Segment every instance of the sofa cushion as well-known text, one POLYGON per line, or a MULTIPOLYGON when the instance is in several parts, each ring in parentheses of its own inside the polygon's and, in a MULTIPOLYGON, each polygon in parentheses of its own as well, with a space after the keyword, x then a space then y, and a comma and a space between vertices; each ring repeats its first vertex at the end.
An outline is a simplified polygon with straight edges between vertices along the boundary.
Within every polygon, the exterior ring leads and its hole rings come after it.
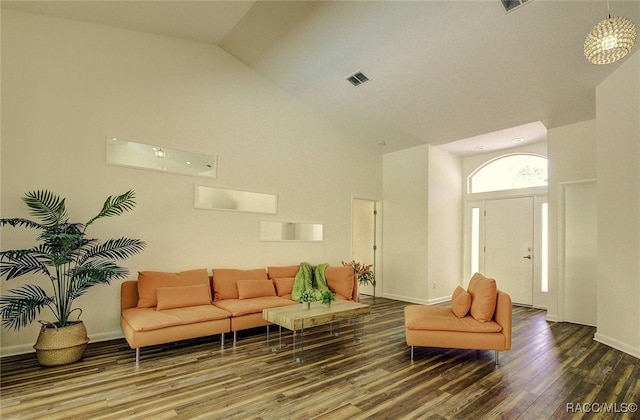
POLYGON ((283 297, 291 296, 293 286, 295 279, 294 277, 285 277, 283 278, 274 278, 273 280, 278 296, 283 297))
POLYGON ((285 306, 295 304, 299 304, 291 300, 282 298, 277 296, 271 296, 269 297, 261 297, 250 299, 246 299, 242 300, 238 299, 227 299, 219 301, 214 301, 214 305, 229 312, 234 316, 239 316, 257 313, 261 313, 263 309, 285 306))
POLYGON ((284 278, 291 278, 295 277, 299 270, 299 265, 294 265, 292 266, 284 266, 268 267, 267 269, 269 279, 284 278))
POLYGON ((494 314, 497 301, 497 287, 494 279, 490 279, 476 272, 472 278, 467 289, 471 296, 471 304, 470 313, 472 317, 481 322, 491 321, 494 314))
POLYGON ((471 307, 472 300, 470 294, 460 286, 457 286, 452 295, 451 304, 451 308, 453 312, 458 318, 462 318, 468 314, 471 307))
POLYGON ((123 311, 121 315, 128 324, 136 331, 147 331, 156 330, 169 327, 183 325, 229 318, 231 314, 227 311, 212 305, 204 305, 202 306, 194 306, 186 308, 171 309, 158 311, 153 308, 130 308, 123 311))
POLYGON ((196 284, 198 285, 186 286, 164 287, 159 287, 157 290, 157 310, 161 310, 194 306, 207 305, 211 302, 210 284, 196 284))
POLYGON ((479 322, 469 315, 461 318, 456 317, 448 307, 440 306, 410 305, 405 308, 405 327, 411 330, 450 331, 458 332, 481 333, 494 333, 502 331, 502 327, 497 323, 493 321, 485 322, 479 322))
POLYGON ((236 283, 238 289, 238 293, 239 299, 248 299, 260 297, 277 296, 274 287, 273 282, 269 280, 238 280, 236 283))
POLYGON ((267 280, 267 272, 263 269, 244 270, 232 269, 213 269, 212 273, 214 297, 214 301, 226 299, 238 299, 239 297, 236 282, 239 280, 267 280))
MULTIPOLYGON (((157 288, 162 287, 187 286, 201 284, 209 285, 209 279, 206 269, 195 269, 176 273, 148 271, 142 271, 138 273, 138 307, 141 308, 153 307, 157 306, 157 288)), ((209 301, 211 300, 210 289, 209 291, 209 301)))
POLYGON ((325 276, 328 288, 332 290, 336 293, 338 298, 342 297, 343 298, 349 300, 352 298, 353 292, 353 286, 354 276, 353 267, 349 266, 343 266, 337 267, 327 266, 325 270, 325 276))

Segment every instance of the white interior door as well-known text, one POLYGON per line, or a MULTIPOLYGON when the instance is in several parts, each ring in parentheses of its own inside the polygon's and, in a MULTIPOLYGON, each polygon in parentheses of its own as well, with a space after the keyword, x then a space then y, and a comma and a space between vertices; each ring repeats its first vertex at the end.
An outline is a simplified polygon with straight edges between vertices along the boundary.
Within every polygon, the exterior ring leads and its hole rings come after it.
POLYGON ((534 219, 534 197, 522 197, 505 199, 486 200, 485 208, 484 276, 495 278, 499 289, 509 293, 513 302, 528 305, 533 305, 534 219))
MULTIPOLYGON (((353 199, 352 236, 352 259, 365 265, 375 264, 376 228, 376 216, 375 212, 376 208, 374 201, 359 199, 353 199)), ((369 295, 374 295, 374 288, 370 285, 359 285, 359 293, 369 295)))
POLYGON ((564 200, 563 202, 564 212, 563 250, 564 256, 562 261, 563 265, 564 305, 564 320, 566 321, 595 326, 597 322, 597 227, 596 186, 595 182, 563 185, 564 200))

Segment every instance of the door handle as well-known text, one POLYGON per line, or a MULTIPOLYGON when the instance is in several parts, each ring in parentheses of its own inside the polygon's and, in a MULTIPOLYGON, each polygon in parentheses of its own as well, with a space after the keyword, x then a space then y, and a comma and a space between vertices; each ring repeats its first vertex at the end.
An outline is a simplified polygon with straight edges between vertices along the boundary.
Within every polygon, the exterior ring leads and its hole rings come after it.
POLYGON ((525 259, 532 259, 532 255, 530 254, 523 257, 525 259))

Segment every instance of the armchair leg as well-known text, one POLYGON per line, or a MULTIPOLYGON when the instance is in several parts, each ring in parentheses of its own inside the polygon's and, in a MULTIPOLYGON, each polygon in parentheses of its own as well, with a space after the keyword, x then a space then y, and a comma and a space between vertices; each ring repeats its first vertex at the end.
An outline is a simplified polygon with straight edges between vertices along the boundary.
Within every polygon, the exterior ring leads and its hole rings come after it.
POLYGON ((237 339, 237 331, 232 332, 234 333, 233 338, 233 346, 235 347, 237 339))
POLYGON ((135 360, 136 364, 139 363, 140 349, 141 348, 136 348, 135 351, 135 360))
POLYGON ((495 364, 496 366, 499 365, 499 351, 497 350, 495 350, 495 364))
POLYGON ((224 349, 224 345, 225 333, 221 333, 221 349, 224 349))
POLYGON ((411 346, 410 355, 411 360, 413 361, 414 357, 414 346, 411 346))

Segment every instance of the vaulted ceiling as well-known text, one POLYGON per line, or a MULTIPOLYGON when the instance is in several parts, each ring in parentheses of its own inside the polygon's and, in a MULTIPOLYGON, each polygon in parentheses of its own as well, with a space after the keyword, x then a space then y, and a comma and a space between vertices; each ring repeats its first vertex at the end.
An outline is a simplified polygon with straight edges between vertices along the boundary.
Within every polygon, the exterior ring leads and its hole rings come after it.
MULTIPOLYGON (((514 136, 534 141, 544 138, 546 129, 595 118, 595 87, 620 65, 595 66, 587 62, 582 53, 584 37, 596 23, 608 15, 605 1, 551 0, 532 0, 507 13, 499 0, 443 1, 138 1, 54 1, 2 1, 2 7, 188 39, 217 45, 307 104, 357 134, 366 143, 373 145, 384 144, 385 152, 423 144, 443 145, 460 154, 472 153, 475 146, 482 145, 486 150, 510 146, 514 136), (346 78, 359 70, 371 80, 356 88, 346 78)), ((624 15, 640 25, 640 0, 611 1, 611 15, 624 15)))

